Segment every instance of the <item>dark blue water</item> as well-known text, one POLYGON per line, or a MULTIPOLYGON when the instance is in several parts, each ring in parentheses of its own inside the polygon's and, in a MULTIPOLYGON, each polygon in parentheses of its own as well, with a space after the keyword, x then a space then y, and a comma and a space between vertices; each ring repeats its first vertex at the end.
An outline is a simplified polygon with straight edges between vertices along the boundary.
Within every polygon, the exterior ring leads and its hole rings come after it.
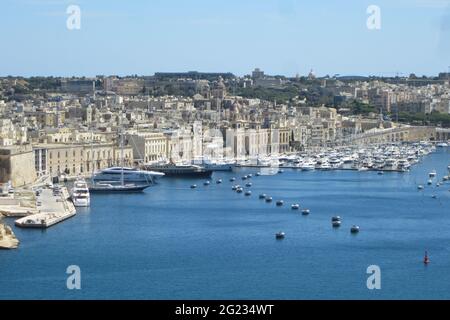
MULTIPOLYGON (((13 229, 21 242, 18 250, 0 252, 0 298, 75 299, 363 299, 397 298, 402 299, 450 299, 450 183, 440 186, 426 186, 423 192, 417 191, 417 184, 426 184, 430 170, 437 169, 439 180, 446 174, 450 159, 450 149, 446 148, 428 156, 410 172, 379 175, 374 172, 335 171, 327 172, 303 172, 286 170, 280 175, 254 177, 251 198, 231 191, 230 176, 238 177, 237 183, 244 184, 239 177, 256 170, 240 170, 235 173, 216 173, 213 178, 223 178, 223 184, 205 187, 202 180, 165 179, 143 194, 125 195, 92 195, 91 209, 80 210, 77 216, 45 231, 13 229), (78 265, 81 269, 81 290, 67 290, 65 269, 70 265, 78 265), (381 290, 368 290, 366 268, 374 264, 381 267, 381 290), (258 193, 266 193, 286 203, 281 208, 258 199, 258 193), (297 202, 312 211, 308 217, 290 209, 290 204, 297 202), (343 217, 343 226, 336 230, 331 227, 330 217, 337 214, 343 217), (274 234, 282 229, 286 234, 286 240, 276 242, 274 234), (359 234, 351 236, 349 229, 354 223, 362 227, 359 234), (429 251, 431 262, 427 267, 422 262, 425 249, 429 251), (192 183, 198 183, 198 189, 189 189, 192 183)), ((13 225, 13 220, 5 219, 8 224, 13 225)))

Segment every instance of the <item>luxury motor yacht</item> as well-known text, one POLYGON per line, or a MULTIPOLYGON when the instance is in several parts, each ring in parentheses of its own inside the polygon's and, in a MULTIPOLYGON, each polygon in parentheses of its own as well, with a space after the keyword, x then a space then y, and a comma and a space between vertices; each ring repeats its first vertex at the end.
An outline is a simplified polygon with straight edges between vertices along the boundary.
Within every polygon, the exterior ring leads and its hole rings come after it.
POLYGON ((389 170, 395 170, 397 167, 397 160, 393 158, 388 158, 387 160, 386 158, 384 169, 389 170))
POLYGON ((93 174, 92 178, 92 182, 89 188, 91 192, 99 193, 120 192, 141 192, 156 182, 158 178, 163 177, 165 173, 149 171, 146 171, 135 168, 124 167, 124 137, 123 132, 119 132, 120 138, 120 166, 103 169, 93 174))
POLYGON ((75 207, 88 207, 90 204, 90 196, 89 189, 85 180, 83 179, 77 179, 74 183, 74 185, 72 191, 72 196, 71 194, 72 201, 75 207))
POLYGON ((113 184, 120 183, 123 176, 123 181, 126 185, 128 183, 139 184, 152 184, 156 183, 158 179, 165 175, 164 173, 158 172, 141 170, 132 168, 124 167, 113 167, 101 170, 95 173, 92 179, 93 184, 100 183, 108 183, 113 184))
POLYGON ((163 173, 165 175, 169 177, 179 177, 177 176, 186 177, 211 177, 213 170, 204 168, 204 167, 196 165, 184 164, 164 163, 166 164, 154 164, 144 165, 143 168, 145 170, 151 170, 151 172, 163 173))
POLYGON ((194 160, 191 164, 196 165, 203 167, 208 170, 217 171, 233 171, 236 165, 236 161, 226 160, 214 160, 203 159, 199 160, 194 160))
POLYGON ((399 161, 398 159, 397 166, 400 171, 407 171, 409 170, 411 166, 408 160, 406 159, 400 159, 399 161))
POLYGON ((342 164, 342 160, 338 157, 334 156, 329 159, 329 165, 333 168, 339 168, 342 164))
POLYGON ((319 167, 320 170, 331 170, 332 168, 332 167, 328 161, 324 161, 324 163, 323 161, 319 167))
POLYGON ((301 170, 304 171, 311 171, 315 169, 315 164, 313 160, 308 160, 304 162, 303 163, 300 167, 301 170))

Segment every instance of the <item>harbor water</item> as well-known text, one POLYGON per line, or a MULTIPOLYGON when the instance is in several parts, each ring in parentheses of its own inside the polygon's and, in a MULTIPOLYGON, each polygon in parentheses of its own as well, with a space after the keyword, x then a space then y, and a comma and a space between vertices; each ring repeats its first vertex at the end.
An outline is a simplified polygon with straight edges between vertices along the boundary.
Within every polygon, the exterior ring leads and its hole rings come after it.
POLYGON ((374 171, 303 171, 286 169, 282 174, 255 176, 257 169, 237 169, 234 173, 215 172, 208 187, 203 185, 204 179, 165 178, 141 194, 92 194, 90 208, 79 208, 75 217, 46 230, 17 229, 10 217, 3 220, 12 227, 21 244, 17 250, 0 252, 0 299, 341 299, 450 299, 450 182, 435 186, 448 173, 447 167, 450 163, 450 148, 441 148, 426 157, 409 172, 378 174, 374 171), (68 290, 66 268, 75 264, 81 268, 81 290, 68 290), (367 289, 367 267, 375 264, 381 268, 381 290, 367 289), (231 190, 232 184, 238 184, 253 192, 249 197, 231 190), (241 176, 253 172, 252 186, 246 188, 241 176), (307 217, 290 207, 298 202, 301 209, 308 208, 311 212, 307 217), (331 216, 342 216, 341 228, 332 228, 331 216), (438 172, 432 186, 427 185, 428 173, 434 169, 438 172), (261 192, 273 197, 273 202, 269 204, 257 197, 261 192), (275 234, 281 230, 286 234, 284 240, 275 240, 275 234), (350 234, 352 224, 361 227, 358 234, 350 234), (424 251, 428 251, 430 264, 423 265, 424 251), (284 200, 284 206, 276 206, 276 200, 284 200), (219 177, 224 181, 220 184, 214 183, 219 177), (229 182, 230 177, 236 177, 236 182, 229 182), (423 185, 425 190, 418 190, 417 185, 423 185), (198 187, 194 189, 189 188, 194 182, 198 187))

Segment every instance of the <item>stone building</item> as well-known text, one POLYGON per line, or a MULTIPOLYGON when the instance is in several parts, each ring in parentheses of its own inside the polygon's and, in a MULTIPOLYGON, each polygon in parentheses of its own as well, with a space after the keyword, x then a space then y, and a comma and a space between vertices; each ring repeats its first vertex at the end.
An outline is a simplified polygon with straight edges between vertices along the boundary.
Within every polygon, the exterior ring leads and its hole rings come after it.
POLYGON ((152 161, 167 159, 167 137, 161 132, 140 132, 138 133, 125 135, 128 142, 133 151, 133 156, 136 161, 141 161, 145 163, 152 161))
MULTIPOLYGON (((96 143, 74 144, 60 144, 38 144, 34 146, 35 166, 35 170, 39 176, 48 174, 53 177, 64 174, 70 176, 75 176, 79 175, 88 176, 98 170, 112 166, 121 164, 121 149, 111 143, 96 143)), ((132 166, 134 162, 133 157, 133 152, 131 147, 123 147, 123 157, 125 166, 132 166)))
POLYGON ((34 182, 36 178, 36 173, 34 165, 34 156, 31 145, 25 145, 21 146, 16 146, 2 147, 0 150, 0 182, 3 183, 11 181, 13 187, 18 187, 30 184, 34 182))

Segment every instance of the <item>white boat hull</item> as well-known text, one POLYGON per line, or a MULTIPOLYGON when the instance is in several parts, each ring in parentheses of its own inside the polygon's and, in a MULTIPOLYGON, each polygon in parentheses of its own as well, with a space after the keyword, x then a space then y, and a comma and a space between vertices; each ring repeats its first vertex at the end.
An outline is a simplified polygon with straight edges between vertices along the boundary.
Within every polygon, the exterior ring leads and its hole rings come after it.
POLYGON ((85 180, 84 179, 80 179, 75 181, 71 196, 72 202, 73 203, 75 207, 88 207, 90 204, 90 195, 88 187, 85 180))
POLYGON ((142 170, 132 170, 128 169, 124 170, 122 174, 120 168, 109 168, 100 171, 95 174, 92 179, 94 183, 109 183, 113 184, 117 183, 121 183, 123 174, 123 179, 124 183, 141 184, 156 183, 158 179, 165 175, 159 172, 146 171, 142 170))
POLYGON ((75 207, 89 207, 90 205, 90 200, 86 200, 76 199, 77 198, 73 199, 73 203, 75 207))
POLYGON ((234 164, 213 164, 211 165, 208 164, 204 165, 205 169, 211 170, 214 171, 234 171, 232 170, 236 167, 235 166, 234 164))

